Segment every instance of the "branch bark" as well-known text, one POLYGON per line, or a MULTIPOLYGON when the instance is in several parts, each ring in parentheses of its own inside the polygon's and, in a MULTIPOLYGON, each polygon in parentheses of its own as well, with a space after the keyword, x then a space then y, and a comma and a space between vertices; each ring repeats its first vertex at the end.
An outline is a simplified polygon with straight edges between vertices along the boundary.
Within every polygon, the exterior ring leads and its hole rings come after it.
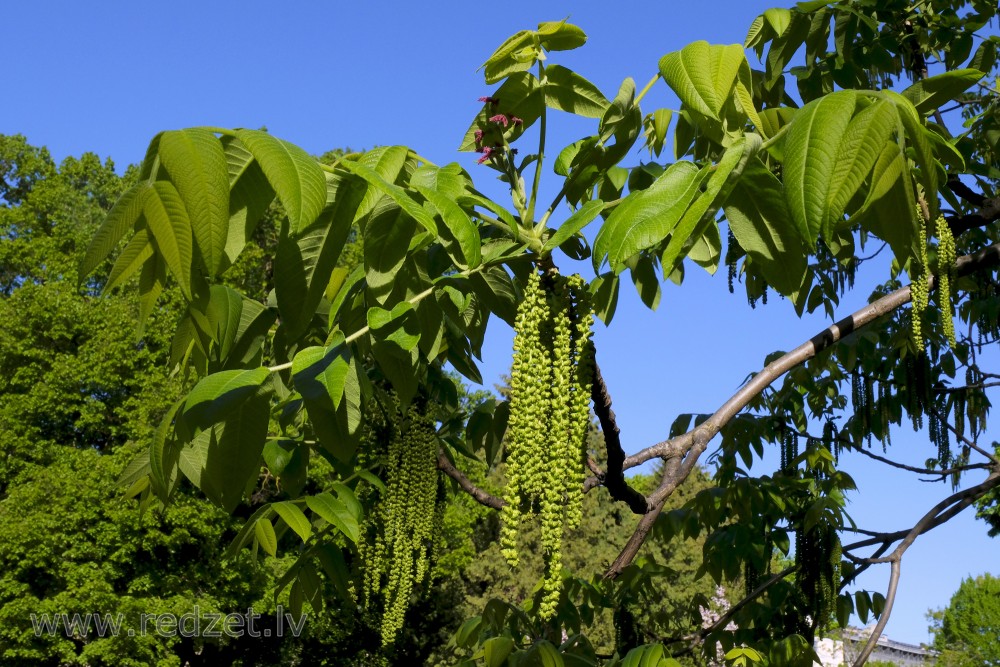
POLYGON ((484 506, 499 510, 505 505, 505 500, 492 495, 475 485, 458 469, 452 464, 443 451, 439 451, 437 465, 439 469, 458 483, 461 488, 475 500, 484 506))
POLYGON ((595 358, 591 397, 595 412, 600 423, 607 452, 607 471, 597 480, 604 485, 614 499, 626 503, 634 514, 646 514, 651 507, 643 495, 629 486, 623 474, 623 464, 625 460, 625 454, 621 444, 620 432, 612 406, 612 399, 595 358))

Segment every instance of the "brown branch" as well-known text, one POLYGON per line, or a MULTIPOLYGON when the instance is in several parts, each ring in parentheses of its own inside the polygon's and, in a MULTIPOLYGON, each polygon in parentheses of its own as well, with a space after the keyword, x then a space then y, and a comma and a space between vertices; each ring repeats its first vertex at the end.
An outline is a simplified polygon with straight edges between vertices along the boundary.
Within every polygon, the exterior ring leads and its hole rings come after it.
POLYGON ((895 599, 900 576, 900 560, 896 559, 891 562, 891 573, 883 610, 876 625, 857 658, 852 667, 863 667, 876 645, 888 621, 895 599))
MULTIPOLYGON (((666 499, 688 476, 711 439, 761 392, 790 370, 813 358, 820 352, 832 346, 849 334, 874 322, 910 301, 910 289, 908 285, 881 298, 830 326, 796 348, 769 364, 759 372, 702 424, 686 434, 655 444, 625 459, 622 469, 628 469, 654 458, 662 458, 667 462, 660 485, 649 498, 651 509, 643 516, 628 543, 604 575, 608 578, 615 578, 632 562, 660 512, 666 499), (671 463, 680 461, 683 456, 683 461, 676 466, 676 472, 671 471, 671 463)), ((956 275, 963 276, 980 269, 1000 265, 1000 242, 975 253, 961 257, 956 262, 956 275)), ((934 289, 937 280, 931 275, 928 288, 934 289)))
POLYGON ((979 447, 977 443, 970 440, 963 434, 959 432, 957 428, 948 421, 938 410, 931 408, 930 410, 962 443, 978 453, 982 455, 996 465, 1000 465, 1000 460, 994 455, 979 447))
POLYGON ((964 183, 956 176, 951 176, 947 182, 947 186, 954 194, 970 203, 980 207, 985 204, 986 198, 983 194, 976 192, 964 183))
POLYGON ((440 470, 457 482, 459 486, 471 496, 475 500, 484 506, 499 510, 506 504, 503 499, 499 498, 476 486, 459 470, 454 466, 443 451, 439 451, 437 465, 440 470))
POLYGON ((607 452, 607 471, 600 480, 614 499, 626 503, 634 514, 646 514, 651 507, 644 496, 629 486, 623 474, 623 466, 625 454, 621 444, 620 432, 612 406, 612 399, 595 358, 591 392, 594 409, 600 423, 607 452))
MULTIPOLYGON (((939 476, 943 478, 949 475, 959 472, 964 472, 976 469, 988 469, 991 465, 984 463, 970 464, 942 470, 937 470, 912 466, 905 464, 880 456, 861 447, 857 447, 850 450, 859 453, 872 459, 886 464, 896 468, 920 474, 939 476)), ((927 481, 941 481, 939 480, 924 480, 927 481)))

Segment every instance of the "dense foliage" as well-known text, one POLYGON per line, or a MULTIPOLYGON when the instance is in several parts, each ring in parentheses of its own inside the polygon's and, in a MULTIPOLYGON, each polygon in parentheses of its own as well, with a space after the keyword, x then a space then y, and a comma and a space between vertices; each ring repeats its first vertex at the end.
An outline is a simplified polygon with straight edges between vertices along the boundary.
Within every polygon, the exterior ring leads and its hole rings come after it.
POLYGON ((945 667, 1000 666, 1000 579, 989 574, 964 579, 946 608, 932 613, 934 640, 934 647, 940 652, 936 664, 945 667))
MULTIPOLYGON (((400 145, 345 155, 328 164, 263 131, 205 127, 163 132, 154 137, 138 173, 94 237, 80 269, 87 276, 118 249, 105 289, 137 276, 141 321, 158 311, 173 285, 182 301, 168 365, 194 384, 166 412, 130 475, 142 504, 171 503, 189 481, 226 512, 239 508, 256 485, 262 464, 282 494, 255 509, 229 549, 295 550, 296 559, 280 582, 293 609, 322 607, 328 589, 336 589, 340 605, 354 605, 361 581, 375 581, 356 557, 367 516, 393 517, 394 493, 393 432, 378 436, 387 417, 435 405, 433 443, 438 467, 457 488, 508 517, 541 513, 540 543, 547 581, 524 606, 493 599, 454 636, 466 664, 668 664, 690 652, 732 664, 811 665, 811 639, 825 624, 875 612, 877 638, 891 611, 903 556, 914 540, 976 502, 991 517, 1000 475, 995 445, 980 442, 989 411, 989 346, 998 338, 998 151, 1000 95, 987 75, 996 69, 999 38, 986 30, 999 12, 994 2, 815 1, 765 12, 752 23, 744 46, 696 42, 662 56, 657 74, 642 91, 628 78, 610 99, 580 74, 552 61, 587 41, 583 30, 566 22, 542 23, 507 39, 484 64, 485 83, 494 85, 459 146, 510 185, 509 205, 484 197, 460 163, 438 166, 400 145), (548 300, 530 297, 540 279, 593 269, 588 297, 598 318, 610 325, 626 270, 647 306, 656 307, 663 278, 681 284, 692 266, 714 272, 723 263, 752 304, 776 291, 798 314, 823 308, 832 316, 861 263, 884 254, 885 283, 868 286, 872 303, 789 352, 776 354, 713 414, 678 416, 664 441, 625 457, 596 349, 587 384, 605 439, 604 466, 583 459, 570 436, 580 425, 565 415, 583 393, 565 386, 575 353, 566 358, 567 321, 548 318, 548 300), (930 435, 929 462, 915 471, 964 485, 967 473, 986 476, 933 506, 913 527, 875 534, 850 525, 843 507, 854 482, 840 465, 875 439, 889 448, 891 431, 905 420, 930 435), (638 633, 627 599, 653 588, 653 569, 635 560, 650 534, 665 542, 704 536, 700 571, 719 584, 743 581, 746 596, 707 627, 678 637, 655 625, 638 633), (585 462, 583 491, 603 485, 611 497, 642 517, 601 581, 555 575, 563 552, 552 506, 576 495, 585 462), (542 322, 553 340, 533 347, 543 367, 541 392, 521 405, 516 384, 510 401, 464 404, 447 366, 476 383, 485 330, 493 316, 510 323, 542 322), (523 455, 502 446, 525 424, 564 454, 544 459, 545 488, 528 478, 529 493, 490 494, 461 470, 510 463, 516 485, 523 455), (283 206, 266 302, 225 280, 275 199, 283 206), (692 475, 717 435, 715 484, 667 513, 663 505, 692 475), (557 111, 593 119, 595 132, 555 152, 545 145, 557 111), (614 609, 617 640, 612 653, 599 652, 585 630, 596 609, 614 609), (892 569, 887 595, 843 592, 861 571, 884 562, 892 569), (654 489, 633 489, 622 472, 653 458, 662 461, 654 489), (663 80, 681 101, 678 109, 641 110, 646 91, 663 80), (537 198, 550 161, 561 187, 548 207, 537 198), (759 461, 766 443, 781 443, 781 469, 761 471, 759 461), (357 268, 341 265, 342 250, 355 232, 363 249, 357 268), (302 482, 317 463, 330 471, 319 485, 302 482), (633 166, 630 157, 641 144, 654 161, 633 166), (795 563, 777 571, 775 555, 791 556, 795 563), (753 69, 743 47, 754 50, 762 69, 753 69), (663 152, 672 125, 674 156, 663 152), (563 203, 571 213, 556 225, 563 203)), ((382 538, 408 566, 390 565, 383 591, 391 602, 423 578, 421 530, 389 520, 382 538)), ((383 629, 400 627, 398 606, 365 609, 383 629)))

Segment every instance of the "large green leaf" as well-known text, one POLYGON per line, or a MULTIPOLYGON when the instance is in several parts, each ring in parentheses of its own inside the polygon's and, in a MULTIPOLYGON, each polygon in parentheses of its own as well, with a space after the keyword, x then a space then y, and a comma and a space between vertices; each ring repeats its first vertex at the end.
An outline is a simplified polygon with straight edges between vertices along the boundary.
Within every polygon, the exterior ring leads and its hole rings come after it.
POLYGON ((543 251, 551 251, 576 234, 597 217, 603 209, 605 203, 600 200, 591 200, 583 205, 565 220, 560 226, 546 241, 543 247, 543 251))
POLYGON ((673 164, 658 178, 650 188, 629 194, 610 214, 595 239, 593 257, 595 269, 599 271, 606 257, 615 273, 624 268, 624 261, 641 250, 658 244, 672 231, 690 204, 699 195, 699 186, 708 173, 700 170, 692 162, 682 161, 673 164))
POLYGON ((302 510, 294 503, 289 501, 273 502, 271 506, 277 515, 281 517, 290 528, 297 533, 304 542, 307 542, 312 533, 312 526, 302 510))
POLYGON ((919 80, 901 92, 908 99, 921 114, 926 115, 931 113, 943 104, 953 99, 983 78, 986 74, 976 69, 960 69, 947 72, 919 80))
POLYGON ((268 368, 260 367, 252 370, 233 370, 221 371, 202 378, 191 391, 185 400, 183 414, 186 422, 196 428, 203 428, 224 420, 251 397, 255 395, 270 375, 268 368))
POLYGON ((745 62, 742 45, 711 45, 705 41, 697 41, 678 51, 667 54, 659 61, 659 72, 666 82, 673 89, 684 104, 699 113, 715 120, 721 120, 720 113, 730 95, 741 65, 745 62))
POLYGON ((919 179, 924 188, 924 198, 929 206, 931 219, 937 219, 939 202, 937 195, 938 189, 938 165, 930 142, 927 138, 923 121, 916 109, 908 99, 893 91, 886 90, 879 93, 895 105, 903 128, 905 132, 908 147, 913 149, 915 161, 919 169, 919 179))
POLYGON ((81 280, 92 272, 116 247, 119 242, 136 223, 143 211, 149 184, 143 181, 130 188, 117 201, 93 238, 79 267, 79 276, 81 280))
POLYGON ((107 293, 126 282, 129 278, 135 274, 154 253, 154 249, 147 228, 139 229, 117 258, 102 291, 107 293))
POLYGON ((235 137, 222 137, 222 142, 226 156, 230 183, 229 206, 229 218, 225 251, 226 260, 230 264, 234 263, 252 237, 253 232, 261 217, 275 197, 275 193, 262 169, 253 156, 235 137))
POLYGON ((842 222, 845 209, 871 171, 878 157, 898 123, 897 115, 891 104, 884 100, 879 100, 861 111, 850 121, 845 132, 839 139, 839 145, 833 170, 829 176, 827 199, 827 213, 822 231, 825 238, 832 238, 838 225, 842 222))
POLYGON ((310 510, 342 532, 345 536, 353 542, 357 542, 360 531, 358 519, 349 509, 345 503, 331 493, 325 492, 314 496, 307 496, 305 500, 310 510))
POLYGON ((166 272, 165 265, 159 257, 154 254, 149 257, 143 265, 140 273, 139 284, 139 331, 137 335, 141 336, 144 331, 147 319, 151 314, 157 300, 164 290, 166 282, 166 272))
POLYGON ((329 175, 330 202, 319 217, 296 234, 284 233, 280 236, 274 263, 274 284, 278 307, 290 338, 295 339, 305 331, 323 297, 331 275, 349 235, 365 190, 364 184, 350 177, 329 175))
POLYGON ((299 147, 262 131, 241 129, 236 131, 237 137, 256 159, 287 212, 294 233, 306 228, 318 217, 325 207, 327 199, 326 182, 323 171, 315 159, 299 147))
POLYGON ((779 181, 756 157, 747 165, 742 176, 725 202, 724 211, 733 233, 740 245, 752 257, 754 266, 759 266, 767 282, 782 295, 790 295, 800 286, 807 264, 807 257, 798 234, 788 212, 779 181))
POLYGON ((418 222, 428 231, 432 234, 437 235, 437 228, 433 217, 402 188, 387 180, 375 170, 362 163, 345 160, 340 165, 361 178, 378 191, 387 196, 411 217, 418 222))
POLYGON ((718 211, 739 179, 750 159, 757 153, 762 142, 758 134, 748 134, 739 139, 728 148, 712 172, 698 197, 685 212, 673 231, 670 240, 662 253, 661 260, 665 275, 669 276, 691 238, 698 238, 703 234, 705 225, 715 224, 714 219, 718 211))
POLYGON ((430 202, 438 212, 445 224, 445 229, 440 231, 443 244, 456 263, 462 268, 476 268, 481 262, 481 241, 478 229, 469 216, 455 201, 452 197, 432 189, 420 186, 415 186, 416 190, 430 202))
POLYGON ((405 261, 411 240, 416 228, 414 219, 398 208, 390 204, 379 211, 375 211, 366 225, 363 242, 364 261, 366 269, 366 281, 369 289, 379 302, 383 303, 391 291, 398 272, 405 261))
MULTIPOLYGON (((389 183, 397 183, 406 165, 409 154, 408 148, 401 146, 389 146, 374 149, 363 154, 358 161, 372 170, 385 181, 389 183)), ((366 191, 356 214, 356 221, 362 222, 382 200, 386 199, 387 195, 378 187, 374 185, 366 185, 366 191)))
POLYGON ((202 476, 202 490, 211 499, 228 512, 232 512, 239 503, 250 480, 257 478, 261 463, 260 456, 265 442, 270 415, 269 392, 260 392, 245 402, 222 423, 212 428, 212 439, 209 446, 202 476))
POLYGON ((295 387, 304 398, 326 404, 332 410, 336 410, 339 406, 344 393, 345 385, 349 373, 356 373, 352 356, 348 347, 343 344, 343 335, 339 333, 334 342, 328 347, 308 347, 298 352, 293 359, 292 372, 295 387))
POLYGON ((856 95, 852 90, 829 94, 810 103, 797 112, 790 124, 784 146, 784 161, 783 170, 785 198, 793 221, 802 238, 811 245, 817 241, 828 215, 828 198, 837 164, 839 144, 851 120, 856 104, 856 95))
POLYGON ((227 157, 220 140, 210 131, 200 127, 164 132, 160 139, 159 152, 161 162, 185 204, 202 264, 211 276, 217 275, 224 266, 223 261, 227 239, 230 210, 229 194, 230 186, 227 157))
POLYGON ((589 118, 601 118, 607 109, 610 103, 597 87, 589 81, 575 72, 559 65, 551 65, 545 68, 545 76, 544 93, 545 103, 548 107, 589 118))
POLYGON ((919 252, 917 222, 915 216, 916 204, 911 183, 909 163, 897 144, 891 143, 885 146, 873 169, 870 188, 862 213, 853 220, 889 244, 900 265, 919 252))
POLYGON ((191 286, 193 247, 191 223, 185 206, 175 187, 168 181, 157 181, 144 199, 144 214, 157 248, 171 273, 177 281, 183 294, 189 301, 192 297, 191 286))

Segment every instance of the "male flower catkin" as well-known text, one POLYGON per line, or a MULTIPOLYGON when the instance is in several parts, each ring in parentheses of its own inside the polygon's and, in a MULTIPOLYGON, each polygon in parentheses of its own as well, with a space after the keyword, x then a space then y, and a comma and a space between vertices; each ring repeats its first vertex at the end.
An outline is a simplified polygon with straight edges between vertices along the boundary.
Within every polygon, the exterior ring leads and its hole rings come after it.
POLYGON ((545 619, 554 615, 561 590, 561 550, 565 529, 578 527, 582 516, 582 490, 586 452, 586 436, 590 421, 589 399, 593 373, 591 335, 593 316, 584 281, 578 275, 567 278, 552 272, 545 277, 534 271, 528 281, 515 323, 514 358, 511 375, 511 408, 507 445, 507 480, 500 538, 501 551, 512 567, 518 564, 517 538, 523 510, 540 515, 545 568, 540 615, 545 619))

